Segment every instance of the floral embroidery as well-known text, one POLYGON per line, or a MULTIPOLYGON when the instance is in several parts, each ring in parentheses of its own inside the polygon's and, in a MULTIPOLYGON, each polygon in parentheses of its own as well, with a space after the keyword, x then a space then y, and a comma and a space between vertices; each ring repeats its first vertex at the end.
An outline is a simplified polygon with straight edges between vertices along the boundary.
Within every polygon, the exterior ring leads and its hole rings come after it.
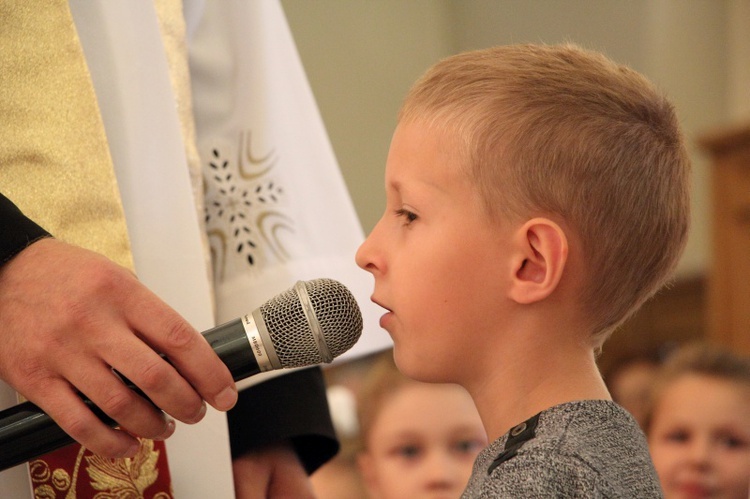
POLYGON ((159 452, 153 450, 153 440, 141 440, 141 446, 137 454, 133 458, 115 459, 108 459, 93 455, 85 458, 89 464, 87 471, 91 479, 91 484, 94 489, 102 492, 96 494, 93 499, 144 499, 144 491, 156 482, 158 475, 157 463, 159 452))
POLYGON ((294 225, 290 216, 285 212, 285 191, 272 174, 279 159, 273 149, 263 155, 258 155, 252 150, 250 132, 241 133, 237 144, 214 145, 207 155, 210 159, 203 169, 205 193, 205 221, 217 278, 222 280, 228 269, 232 270, 240 266, 245 270, 262 268, 269 262, 284 262, 290 259, 290 254, 281 238, 285 234, 294 234, 294 225))
POLYGON ((29 469, 34 487, 34 499, 75 499, 80 496, 96 499, 172 499, 171 491, 154 490, 148 495, 149 489, 157 482, 159 475, 158 463, 160 451, 154 448, 154 441, 145 439, 139 439, 141 443, 139 450, 134 458, 109 459, 94 455, 82 447, 78 448, 74 461, 74 466, 70 473, 62 467, 50 469, 50 464, 42 458, 29 463, 29 469), (85 468, 90 482, 79 483, 81 467, 85 468))

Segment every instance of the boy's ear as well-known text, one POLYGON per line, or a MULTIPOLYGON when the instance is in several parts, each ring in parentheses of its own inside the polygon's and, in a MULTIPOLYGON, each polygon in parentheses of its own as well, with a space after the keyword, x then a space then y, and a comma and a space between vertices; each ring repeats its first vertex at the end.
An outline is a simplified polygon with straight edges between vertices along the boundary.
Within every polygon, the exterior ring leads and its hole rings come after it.
POLYGON ((522 304, 528 304, 543 300, 553 292, 561 280, 568 256, 568 243, 566 235, 559 225, 547 218, 535 218, 526 222, 514 235, 514 256, 512 281, 508 296, 516 302, 522 304))

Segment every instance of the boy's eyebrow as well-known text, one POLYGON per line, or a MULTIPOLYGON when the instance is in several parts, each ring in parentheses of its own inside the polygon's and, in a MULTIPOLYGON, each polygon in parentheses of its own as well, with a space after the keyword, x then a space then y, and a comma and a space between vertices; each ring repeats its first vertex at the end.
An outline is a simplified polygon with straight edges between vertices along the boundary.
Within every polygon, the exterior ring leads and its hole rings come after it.
POLYGON ((451 429, 452 434, 476 433, 478 429, 483 431, 483 427, 477 427, 477 425, 469 423, 462 423, 457 425, 451 429))
POLYGON ((421 439, 422 435, 418 429, 408 428, 400 428, 384 438, 384 440, 390 439, 393 440, 410 440, 421 439))
POLYGON ((414 190, 414 186, 419 189, 426 187, 440 193, 445 194, 450 192, 450 186, 438 183, 435 182, 429 179, 419 178, 408 178, 409 181, 407 185, 401 179, 386 178, 385 185, 386 191, 390 191, 395 193, 400 194, 406 191, 410 192, 414 190))
POLYGON ((402 182, 398 180, 392 179, 386 179, 385 187, 386 191, 392 191, 390 192, 400 193, 402 190, 402 182))

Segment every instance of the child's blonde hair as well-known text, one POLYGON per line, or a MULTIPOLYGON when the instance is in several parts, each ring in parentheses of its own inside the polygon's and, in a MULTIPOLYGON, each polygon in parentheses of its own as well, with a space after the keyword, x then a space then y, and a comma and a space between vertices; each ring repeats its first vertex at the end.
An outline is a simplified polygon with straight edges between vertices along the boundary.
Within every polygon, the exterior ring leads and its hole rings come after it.
POLYGON ((465 159, 468 174, 474 179, 490 216, 518 217, 547 216, 562 219, 580 241, 587 275, 580 297, 582 312, 589 317, 594 346, 600 346, 609 333, 663 285, 677 262, 686 241, 689 222, 689 159, 673 106, 643 76, 600 55, 569 44, 557 46, 531 45, 502 46, 451 56, 432 67, 411 89, 400 112, 399 121, 437 127, 459 136, 459 157, 465 159))
POLYGON ((695 374, 713 377, 743 385, 750 391, 750 358, 735 354, 724 347, 703 342, 693 342, 680 348, 668 356, 661 368, 651 390, 646 425, 646 429, 650 426, 655 408, 664 391, 677 379, 690 374, 695 374))

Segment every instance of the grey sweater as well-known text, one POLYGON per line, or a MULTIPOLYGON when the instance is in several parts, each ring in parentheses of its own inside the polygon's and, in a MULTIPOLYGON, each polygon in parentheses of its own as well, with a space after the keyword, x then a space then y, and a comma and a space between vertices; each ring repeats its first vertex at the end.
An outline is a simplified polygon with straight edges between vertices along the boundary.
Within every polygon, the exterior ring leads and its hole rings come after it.
POLYGON ((586 400, 562 404, 546 410, 514 428, 484 449, 476 459, 472 475, 461 499, 490 498, 662 498, 658 477, 651 461, 645 437, 632 416, 614 402, 599 400, 586 400))

